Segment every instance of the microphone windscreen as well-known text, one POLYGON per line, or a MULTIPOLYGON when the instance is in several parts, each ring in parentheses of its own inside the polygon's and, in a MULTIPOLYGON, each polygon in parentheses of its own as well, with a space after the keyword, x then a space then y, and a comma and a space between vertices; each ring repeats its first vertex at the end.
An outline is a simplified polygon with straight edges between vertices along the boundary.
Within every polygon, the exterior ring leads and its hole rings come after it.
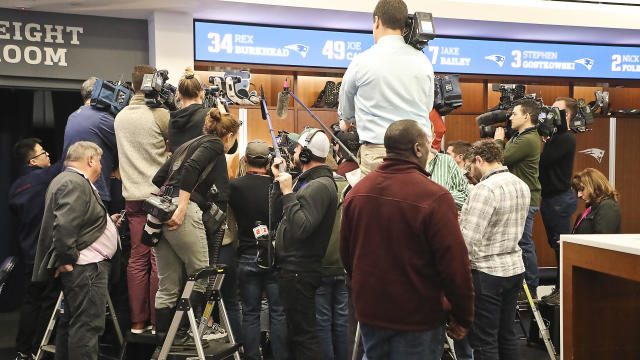
POLYGON ((496 110, 479 115, 476 119, 478 125, 490 125, 507 121, 509 111, 503 110, 496 110))
POLYGON ((289 95, 288 92, 283 91, 278 93, 278 100, 276 112, 278 117, 282 119, 286 118, 288 114, 289 95))

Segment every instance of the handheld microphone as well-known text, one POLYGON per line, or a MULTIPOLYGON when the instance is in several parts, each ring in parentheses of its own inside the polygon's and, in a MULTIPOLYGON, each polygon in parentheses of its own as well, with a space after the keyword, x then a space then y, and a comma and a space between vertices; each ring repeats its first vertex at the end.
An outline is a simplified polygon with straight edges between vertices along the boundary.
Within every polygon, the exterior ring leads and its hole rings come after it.
POLYGON ((276 113, 279 118, 283 119, 287 117, 288 113, 289 95, 288 82, 286 79, 284 83, 284 87, 283 91, 278 93, 278 100, 276 113))
POLYGON ((274 249, 269 235, 269 231, 266 225, 265 225, 260 221, 256 221, 256 227, 253 228, 253 233, 256 240, 257 248, 257 255, 256 262, 259 268, 270 269, 273 265, 273 255, 274 249))
POLYGON ((476 119, 478 125, 490 125, 507 121, 509 117, 509 112, 505 110, 497 110, 489 112, 479 115, 476 119))

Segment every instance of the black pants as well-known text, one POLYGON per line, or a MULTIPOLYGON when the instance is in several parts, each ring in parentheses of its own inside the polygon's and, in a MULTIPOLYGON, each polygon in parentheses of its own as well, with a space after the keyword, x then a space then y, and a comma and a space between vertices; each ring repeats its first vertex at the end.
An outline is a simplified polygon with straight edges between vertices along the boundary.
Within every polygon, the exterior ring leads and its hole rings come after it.
POLYGON ((75 265, 73 271, 60 274, 64 297, 64 313, 58 321, 55 360, 70 359, 97 360, 99 351, 98 344, 98 337, 104 332, 108 277, 111 266, 110 262, 102 261, 102 262, 83 265, 75 265))
POLYGON ((46 282, 31 282, 33 268, 32 264, 27 264, 27 271, 25 271, 26 292, 20 312, 20 317, 16 342, 16 350, 21 353, 25 354, 36 353, 39 347, 47 325, 52 314, 60 291, 60 286, 58 282, 53 280, 46 282))
POLYGON ((475 293, 475 319, 469 334, 469 341, 473 350, 474 360, 519 360, 519 353, 514 321, 515 317, 517 297, 519 291, 523 285, 523 274, 507 277, 494 276, 476 270, 472 270, 475 293))
POLYGON ((281 270, 279 283, 280 293, 280 298, 285 311, 290 352, 298 360, 309 360, 322 359, 322 353, 320 343, 317 332, 316 317, 316 308, 315 301, 316 291, 320 284, 321 276, 319 273, 298 273, 285 270, 281 270))

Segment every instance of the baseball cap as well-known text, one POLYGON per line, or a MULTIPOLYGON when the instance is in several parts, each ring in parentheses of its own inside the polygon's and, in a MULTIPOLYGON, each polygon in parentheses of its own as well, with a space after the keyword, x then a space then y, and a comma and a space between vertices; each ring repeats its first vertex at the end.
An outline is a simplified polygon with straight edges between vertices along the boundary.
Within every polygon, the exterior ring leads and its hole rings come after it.
POLYGON ((258 139, 248 142, 246 149, 246 156, 252 158, 262 158, 266 159, 269 154, 269 147, 265 141, 258 139))
POLYGON ((296 143, 297 143, 300 137, 300 135, 296 133, 288 133, 287 136, 290 140, 296 143))
MULTIPOLYGON (((310 143, 306 146, 312 153, 314 155, 321 158, 326 158, 329 152, 330 148, 330 144, 329 140, 325 134, 321 131, 312 136, 310 143)), ((307 141, 307 137, 312 134, 313 130, 318 130, 311 128, 309 129, 305 129, 300 135, 300 137, 297 142, 304 147, 307 141)))

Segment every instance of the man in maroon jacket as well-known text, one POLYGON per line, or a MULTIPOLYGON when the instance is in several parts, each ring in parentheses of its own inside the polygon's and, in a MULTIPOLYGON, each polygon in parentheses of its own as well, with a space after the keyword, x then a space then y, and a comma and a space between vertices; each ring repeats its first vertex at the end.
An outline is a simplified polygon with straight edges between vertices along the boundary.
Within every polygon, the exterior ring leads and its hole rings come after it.
POLYGON ((463 337, 472 323, 474 295, 468 253, 457 220, 457 209, 451 194, 443 187, 430 180, 425 168, 430 146, 425 130, 414 120, 399 120, 390 125, 385 134, 384 140, 387 156, 378 168, 360 181, 349 193, 344 203, 341 227, 341 256, 346 270, 350 278, 356 318, 360 324, 367 359, 440 359, 445 341, 445 321, 449 335, 457 339, 463 337))

